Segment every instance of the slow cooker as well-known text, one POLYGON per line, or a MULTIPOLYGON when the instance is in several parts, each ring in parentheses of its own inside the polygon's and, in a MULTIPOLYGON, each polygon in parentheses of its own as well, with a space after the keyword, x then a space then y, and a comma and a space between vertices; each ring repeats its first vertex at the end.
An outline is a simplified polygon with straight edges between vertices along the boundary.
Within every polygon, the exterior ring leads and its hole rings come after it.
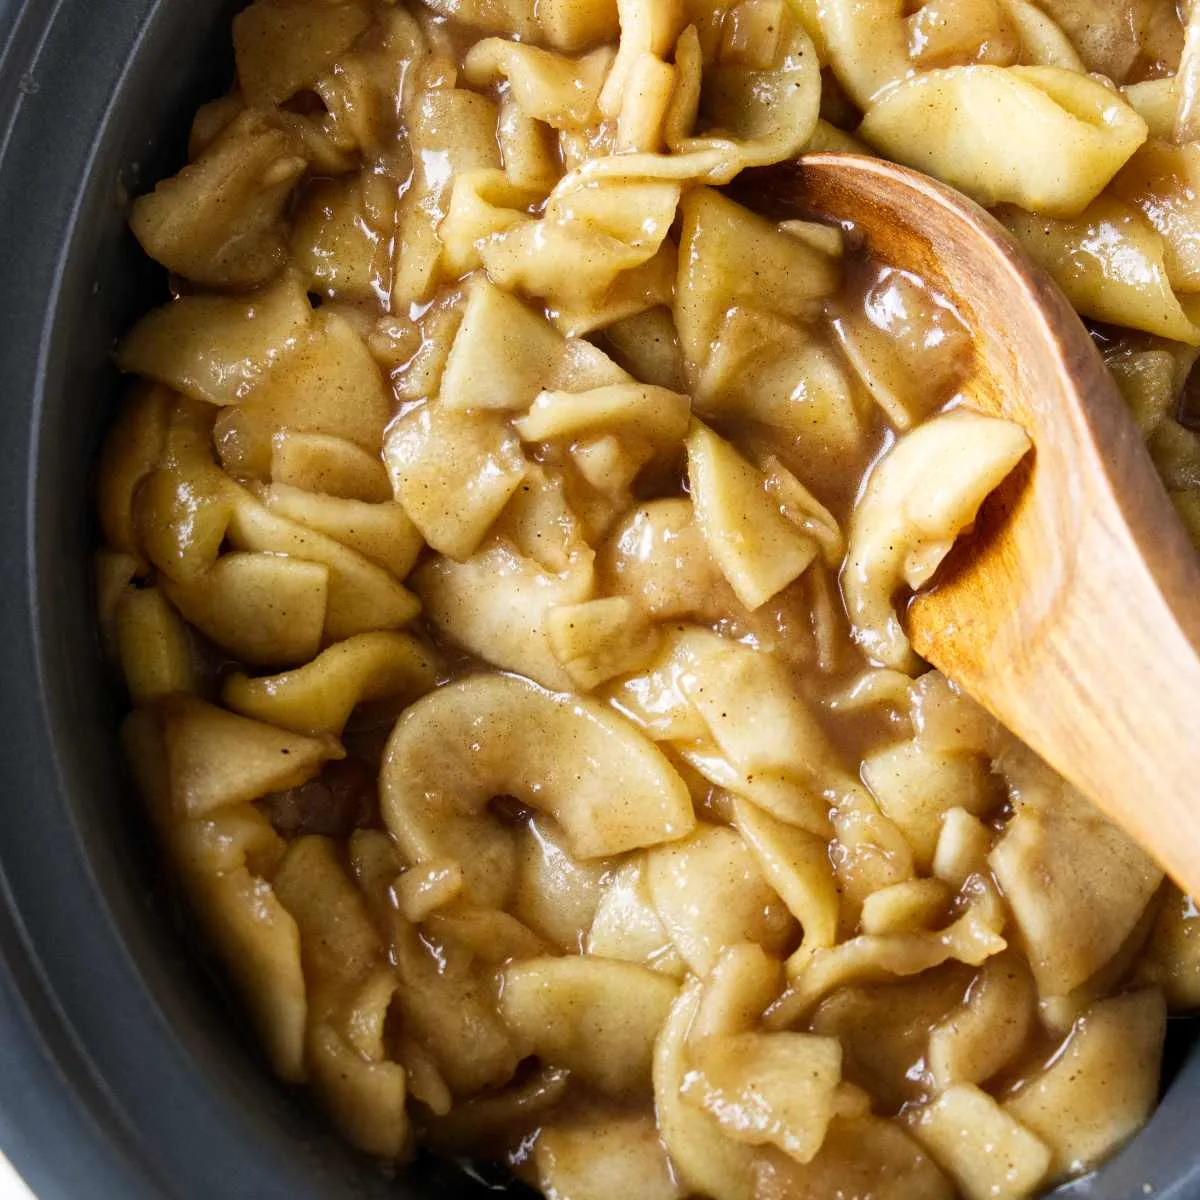
MULTIPOLYGON (((156 866, 155 847, 120 764, 115 735, 121 703, 102 665, 92 613, 92 463, 118 384, 109 357, 115 337, 134 316, 162 297, 162 274, 140 254, 125 225, 129 199, 182 164, 189 116, 199 103, 222 92, 231 78, 228 27, 236 2, 219 0, 0 0, 0 556, 0 1004, 0 1145, 42 1200, 276 1200, 467 1198, 501 1185, 452 1167, 426 1164, 395 1178, 343 1147, 302 1099, 275 1082, 199 958, 190 953, 156 866)), ((1194 1023, 1177 1023, 1169 1036, 1162 1104, 1145 1130, 1103 1170, 1055 1194, 1097 1200, 1200 1199, 1200 1051, 1194 1023)))

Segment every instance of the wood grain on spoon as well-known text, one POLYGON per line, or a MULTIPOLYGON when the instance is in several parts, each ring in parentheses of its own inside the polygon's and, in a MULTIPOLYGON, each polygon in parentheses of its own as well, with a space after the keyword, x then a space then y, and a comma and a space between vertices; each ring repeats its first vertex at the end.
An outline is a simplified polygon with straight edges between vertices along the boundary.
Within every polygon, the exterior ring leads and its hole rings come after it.
POLYGON ((1189 894, 1200 895, 1200 565, 1123 402, 1081 321, 1056 285, 1026 258, 1006 231, 983 210, 951 189, 905 168, 860 155, 818 154, 748 179, 744 199, 775 217, 802 216, 854 223, 869 249, 885 262, 916 273, 953 302, 974 336, 975 371, 961 392, 971 407, 1021 423, 1036 447, 984 506, 974 531, 946 560, 931 590, 916 597, 908 609, 908 630, 917 651, 970 693, 1150 851, 1189 894))

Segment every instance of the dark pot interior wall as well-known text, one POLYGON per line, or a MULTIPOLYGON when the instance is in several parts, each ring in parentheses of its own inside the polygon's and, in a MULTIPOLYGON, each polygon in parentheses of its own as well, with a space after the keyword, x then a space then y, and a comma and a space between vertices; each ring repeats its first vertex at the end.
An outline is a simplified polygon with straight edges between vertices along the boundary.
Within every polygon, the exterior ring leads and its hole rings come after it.
MULTIPOLYGON (((395 1183, 341 1147, 303 1103, 270 1081, 253 1049, 223 1008, 217 989, 183 950, 155 875, 152 845, 123 778, 113 740, 120 709, 99 662, 90 608, 90 466, 117 387, 107 358, 115 335, 162 292, 162 274, 142 258, 123 224, 128 198, 181 161, 189 114, 229 80, 228 26, 233 0, 28 0, 0 0, 0 34, 13 33, 0 70, 0 543, 4 571, 0 599, 4 654, 0 702, 0 1140, 43 1200, 244 1197, 262 1200, 480 1195, 483 1190, 449 1174, 395 1183)), ((1132 1200, 1150 1183, 1160 1200, 1200 1197, 1200 1153, 1188 1128, 1200 1091, 1200 1061, 1186 1032, 1174 1038, 1173 1066, 1183 1068, 1151 1130, 1101 1175, 1070 1190, 1094 1200, 1132 1200)))

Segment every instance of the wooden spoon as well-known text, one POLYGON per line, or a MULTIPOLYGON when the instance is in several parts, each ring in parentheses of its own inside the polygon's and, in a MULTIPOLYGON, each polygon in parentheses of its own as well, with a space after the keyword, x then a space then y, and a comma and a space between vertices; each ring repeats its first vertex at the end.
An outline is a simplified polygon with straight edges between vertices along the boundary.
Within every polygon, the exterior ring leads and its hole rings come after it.
POLYGON ((1191 896, 1200 896, 1200 562, 1169 500, 1129 413, 1087 332, 1060 290, 990 215, 955 191, 911 170, 858 154, 821 153, 755 175, 743 190, 746 201, 778 218, 802 216, 853 224, 878 259, 916 274, 953 302, 973 334, 977 369, 962 391, 969 406, 1022 424, 1036 448, 983 506, 973 534, 948 557, 930 590, 915 597, 907 612, 908 632, 918 652, 972 695, 1144 846, 1191 896))

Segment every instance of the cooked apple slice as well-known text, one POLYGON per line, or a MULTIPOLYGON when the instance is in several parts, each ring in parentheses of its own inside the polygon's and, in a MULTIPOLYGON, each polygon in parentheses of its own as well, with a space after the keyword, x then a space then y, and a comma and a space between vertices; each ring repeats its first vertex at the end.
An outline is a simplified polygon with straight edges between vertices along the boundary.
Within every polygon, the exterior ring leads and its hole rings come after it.
POLYGON ((352 442, 326 434, 285 430, 276 434, 273 440, 270 475, 273 482, 313 492, 374 503, 383 502, 392 498, 392 489, 385 469, 378 455, 366 451, 352 442))
POLYGON ((319 1020, 344 1008, 348 999, 386 962, 382 939, 372 922, 366 899, 344 867, 337 845, 329 838, 309 834, 292 841, 272 881, 276 894, 295 919, 300 931, 305 972, 309 980, 314 1017, 319 1020))
POLYGON ((812 1162, 802 1165, 783 1153, 768 1148, 760 1152, 753 1165, 754 1200, 825 1200, 829 1197, 869 1197, 874 1200, 955 1200, 960 1194, 918 1143, 893 1121, 863 1112, 838 1115, 830 1124, 824 1144, 812 1162))
POLYGON ((263 877, 282 857, 283 845, 266 820, 249 804, 220 809, 196 820, 180 820, 172 808, 169 776, 160 712, 142 707, 130 713, 121 728, 123 748, 140 792, 177 866, 202 930, 242 996, 275 1071, 287 1082, 302 1082, 306 1076, 304 1040, 307 1021, 307 990, 300 959, 300 942, 296 925, 263 877))
MULTIPOLYGON (((516 186, 529 189, 543 196, 552 190, 561 175, 559 146, 556 134, 547 126, 528 114, 510 93, 502 99, 496 129, 496 140, 499 144, 505 173, 516 186)), ((539 12, 538 21, 551 45, 556 41, 550 27, 555 19, 547 13, 539 12)), ((590 4, 579 5, 576 0, 555 0, 572 8, 592 8, 590 4)), ((615 1, 611 7, 611 17, 615 19, 615 1)))
POLYGON ((696 974, 704 975, 711 969, 725 946, 745 942, 759 943, 770 953, 780 953, 794 927, 793 919, 762 873, 756 859, 736 830, 721 826, 703 825, 692 836, 677 843, 656 848, 647 856, 650 898, 676 946, 696 974))
POLYGON ((1005 1104, 1005 1109, 1051 1147, 1050 1173, 1055 1179, 1093 1169, 1131 1136, 1149 1116, 1156 1102, 1167 1012, 1158 989, 1144 989, 1096 1002, 1075 1024, 1062 1049, 1045 1069, 1026 1080, 1022 1088, 1005 1104))
POLYGON ((280 483, 271 483, 263 493, 267 507, 283 516, 333 538, 386 569, 401 580, 408 574, 424 544, 422 537, 400 504, 395 502, 371 503, 307 491, 280 483))
POLYGON ((543 1125, 534 1147, 533 1160, 539 1188, 545 1195, 580 1200, 608 1200, 620 1196, 636 1196, 638 1200, 682 1200, 683 1192, 659 1138, 653 1115, 601 1110, 586 1110, 574 1119, 559 1120, 543 1125))
POLYGON ((248 110, 238 114, 196 160, 134 202, 129 225, 147 253, 170 270, 203 285, 221 288, 247 288, 266 282, 280 270, 286 258, 285 205, 308 164, 301 142, 267 112, 248 110))
POLYGON ((189 635, 185 624, 156 587, 141 589, 129 589, 118 604, 116 611, 116 635, 122 672, 134 705, 148 703, 176 692, 193 692, 196 688, 196 678, 189 635))
POLYGON ((603 889, 586 942, 587 953, 601 957, 633 962, 678 978, 687 973, 687 965, 677 951, 655 909, 649 893, 644 859, 640 856, 625 861, 611 876, 603 889))
POLYGON ((272 285, 248 296, 188 295, 151 311, 134 326, 118 346, 117 359, 120 368, 158 381, 194 399, 220 405, 237 404, 253 385, 309 328, 313 314, 299 277, 288 273, 272 285))
POLYGON ((860 922, 863 934, 904 933, 930 929, 948 913, 953 894, 948 885, 938 878, 904 880, 871 893, 863 902, 860 922))
POLYGON ((175 583, 163 575, 158 585, 183 616, 213 641, 242 661, 269 666, 286 666, 311 659, 319 650, 325 623, 330 569, 321 563, 269 553, 224 553, 205 576, 185 584, 175 583))
POLYGON ((359 0, 257 0, 233 19, 233 40, 239 85, 248 104, 263 108, 279 105, 320 78, 371 24, 370 6, 359 0))
POLYGON ((868 1092, 879 1108, 893 1112, 924 1096, 928 1083, 923 1060, 929 1028, 944 1019, 967 994, 975 974, 970 967, 955 962, 885 984, 853 981, 830 994, 800 1028, 837 1039, 843 1048, 845 1074, 868 1092))
MULTIPOLYGON (((575 52, 600 42, 617 40, 620 30, 616 0, 602 0, 598 3, 575 0, 543 0, 537 11, 537 19, 548 44, 556 50, 575 52)), ((604 1195, 615 1195, 619 1192, 609 1191, 604 1195)))
POLYGON ((307 186, 292 229, 291 250, 293 264, 304 276, 310 290, 335 299, 358 303, 377 303, 377 293, 390 291, 390 258, 388 243, 372 226, 364 199, 363 175, 355 174, 322 181, 307 186))
POLYGON ((990 209, 1010 201, 1038 218, 1077 217, 1101 192, 1147 138, 1147 125, 1118 92, 1088 73, 1054 67, 976 64, 913 72, 872 98, 858 133, 881 154, 939 178, 990 209), (997 114, 989 142, 977 141, 974 113, 997 114))
POLYGON ((543 199, 544 194, 516 185, 505 170, 495 168, 483 168, 456 175, 452 182, 446 214, 438 228, 438 237, 442 244, 442 269, 449 278, 458 278, 481 267, 480 245, 489 238, 516 224, 533 220, 527 209, 543 199))
POLYGON ((481 276, 475 276, 469 285, 467 305, 443 372, 439 399, 448 409, 480 409, 527 410, 542 389, 563 389, 577 393, 606 385, 632 382, 632 378, 597 347, 580 338, 565 339, 547 319, 481 276), (496 362, 506 363, 505 372, 496 371, 496 362))
POLYGON ((629 597, 607 597, 550 608, 546 614, 545 627, 553 653, 578 687, 590 689, 612 678, 645 668, 654 656, 658 643, 658 636, 641 609, 629 597))
POLYGON ((1012 911, 1042 996, 1063 996, 1083 984, 1118 953, 1162 882, 1162 870, 1131 838, 1075 796, 1077 806, 1057 805, 1022 807, 1009 822, 987 859, 1012 911))
POLYGON ((279 676, 252 678, 236 672, 225 679, 221 700, 237 713, 295 732, 339 736, 353 709, 364 701, 396 696, 407 702, 433 688, 438 673, 432 656, 413 636, 401 632, 379 631, 361 634, 330 646, 310 662, 279 676))
POLYGON ((763 1013, 782 991, 784 980, 783 966, 779 960, 769 955, 756 943, 739 943, 725 948, 704 980, 700 1005, 688 1035, 689 1044, 695 1047, 710 1037, 740 1034, 753 1030, 763 1013))
POLYGON ((206 937, 240 993, 276 1073, 287 1082, 302 1082, 307 1076, 303 1037, 307 1018, 306 987, 300 960, 300 945, 296 925, 265 881, 242 866, 220 873, 192 876, 185 885, 193 910, 206 937))
MULTIPOLYGON (((263 879, 271 879, 286 853, 287 845, 266 818, 253 803, 243 803, 212 811, 199 818, 183 820, 164 829, 169 847, 187 878, 194 873, 214 875, 230 872, 241 866, 263 879)), ((161 714, 153 710, 152 715, 157 729, 161 730, 161 714)), ((164 754, 160 739, 156 753, 164 754)))
POLYGON ((705 363, 726 313, 734 306, 755 307, 796 319, 818 315, 821 299, 840 286, 841 259, 823 253, 710 188, 694 188, 686 194, 679 208, 682 221, 675 319, 685 359, 697 369, 705 363))
POLYGON ((396 906, 403 917, 414 924, 421 922, 433 913, 453 903, 461 894, 464 880, 461 867, 455 861, 434 862, 405 870, 390 887, 396 906))
POLYGON ((830 862, 828 842, 805 829, 781 821, 750 801, 739 797, 734 800, 735 825, 758 862, 760 869, 803 928, 803 940, 797 953, 809 954, 819 948, 832 946, 837 938, 840 909, 840 891, 830 862))
POLYGON ((1000 803, 1005 794, 999 780, 991 771, 989 760, 980 755, 943 752, 913 740, 906 740, 872 750, 862 761, 861 775, 887 817, 899 827, 913 848, 915 861, 923 871, 931 866, 945 815, 954 808, 961 808, 974 815, 984 815, 1000 803))
POLYGON ((1018 1200, 1036 1191, 1047 1175, 1052 1156, 1049 1148, 986 1093, 970 1084, 954 1084, 929 1105, 907 1113, 909 1128, 936 1161, 955 1179, 967 1200, 1018 1200))
POLYGON ((274 555, 284 555, 324 564, 329 572, 324 634, 329 640, 340 640, 362 632, 399 627, 416 617, 420 607, 418 599, 385 570, 329 536, 291 521, 270 510, 244 490, 236 494, 228 537, 236 548, 274 555))
POLYGON ((484 276, 474 276, 469 286, 467 304, 443 373, 440 396, 447 408, 525 410, 548 381, 563 352, 564 339, 545 318, 514 297, 491 284, 484 276), (497 363, 504 363, 504 371, 497 370, 497 363))
POLYGON ((425 1145, 438 1154, 468 1157, 480 1161, 496 1161, 543 1118, 549 1119, 559 1107, 568 1089, 571 1074, 563 1068, 542 1068, 520 1081, 459 1102, 445 1115, 427 1123, 423 1132, 425 1145))
POLYGON ((819 471, 824 456, 854 454, 867 436, 866 395, 838 350, 816 329, 790 321, 776 313, 734 307, 720 327, 709 358, 697 375, 694 386, 695 412, 706 418, 718 418, 770 427, 778 442, 792 442, 794 451, 819 471))
POLYGON ((962 1002, 930 1030, 925 1060, 936 1086, 944 1089, 955 1083, 984 1084, 1015 1059, 1025 1047, 1037 1021, 1037 994, 1032 975, 1023 957, 1014 951, 1006 951, 986 961, 962 1002))
POLYGON ((687 396, 659 387, 635 383, 623 383, 594 388, 583 392, 543 391, 538 394, 526 415, 514 423, 525 441, 568 439, 605 433, 631 433, 642 439, 665 445, 679 441, 687 433, 691 402, 687 396))
POLYGON ((596 102, 613 58, 612 49, 605 46, 574 59, 527 44, 494 37, 476 41, 464 59, 463 74, 468 85, 482 89, 505 81, 528 113, 557 129, 584 128, 600 119, 596 102))
POLYGON ((931 866, 933 876, 959 888, 972 875, 987 869, 987 857, 995 837, 995 831, 964 807, 953 807, 944 814, 931 866))
POLYGON ((300 933, 302 962, 310 993, 307 1047, 312 1079, 344 1135, 366 1152, 394 1158, 406 1147, 408 1129, 405 1108, 406 1087, 403 1067, 389 1060, 385 1032, 388 1013, 398 989, 398 980, 388 966, 382 942, 371 921, 364 897, 343 868, 333 841, 312 835, 292 842, 271 883, 277 896, 294 918, 300 933))
POLYGON ((1200 915, 1192 899, 1170 882, 1165 888, 1157 916, 1136 972, 1136 979, 1161 987, 1172 1014, 1192 1012, 1200 1008, 1200 915))
POLYGON ((105 655, 114 662, 118 654, 116 623, 116 612, 121 601, 132 588, 133 583, 139 573, 139 560, 129 553, 100 548, 94 556, 94 579, 97 621, 105 655))
POLYGON ((298 786, 312 777, 326 760, 342 758, 345 753, 333 738, 313 738, 291 733, 233 714, 191 696, 179 695, 165 699, 161 710, 162 732, 173 803, 179 812, 195 818, 226 806, 254 800, 272 792, 298 786))
POLYGON ((676 982, 660 974, 634 964, 585 956, 535 959, 509 966, 504 973, 499 1009, 506 1023, 547 1065, 567 1067, 581 1080, 607 1094, 621 1096, 649 1091, 654 1041, 669 1012, 677 990, 676 982))
POLYGON ((265 478, 270 471, 274 437, 282 430, 323 433, 347 439, 372 454, 379 453, 385 425, 392 415, 392 402, 380 371, 362 338, 347 319, 329 307, 311 315, 307 338, 297 334, 289 350, 247 389, 239 403, 219 414, 215 432, 218 451, 226 468, 237 474, 265 478))
POLYGON ((155 470, 143 480, 134 502, 134 514, 140 542, 150 560, 159 571, 178 582, 185 583, 196 580, 211 569, 220 552, 232 513, 232 498, 228 477, 210 461, 179 468, 155 470))
POLYGON ((680 666, 679 680, 683 693, 702 715, 714 739, 734 766, 747 775, 777 772, 804 781, 820 779, 827 787, 832 783, 831 773, 837 770, 832 748, 796 685, 793 675, 778 657, 698 628, 674 632, 669 645, 680 666), (754 713, 754 721, 745 720, 746 713, 754 713))
POLYGON ((690 1192, 720 1200, 756 1200, 755 1173, 758 1150, 728 1137, 722 1127, 708 1112, 685 1101, 680 1093, 692 1068, 687 1038, 700 1004, 701 984, 695 980, 687 982, 679 993, 657 1039, 654 1050, 653 1077, 656 1116, 660 1135, 681 1181, 690 1192))
POLYGON ((479 908, 463 902, 445 906, 429 914, 422 923, 423 933, 438 945, 464 951, 482 965, 502 965, 515 960, 527 960, 545 955, 552 949, 546 941, 515 917, 503 910, 479 908))
POLYGON ((627 722, 597 702, 549 692, 525 680, 506 675, 474 675, 437 690, 413 704, 399 720, 388 744, 381 773, 383 817, 404 853, 415 863, 451 859, 463 866, 471 901, 485 907, 501 907, 514 882, 515 850, 511 831, 487 812, 488 801, 505 794, 550 814, 561 825, 573 856, 585 859, 603 857, 685 836, 696 823, 688 790, 662 753, 627 722))
POLYGON ((959 919, 937 931, 875 935, 860 935, 786 965, 791 976, 796 965, 791 987, 766 1016, 770 1028, 790 1028, 809 1014, 827 996, 847 984, 885 982, 920 974, 955 959, 975 967, 1008 947, 999 933, 1006 919, 1001 900, 981 881, 982 896, 974 896, 959 919))
POLYGON ((572 854, 564 833, 551 818, 539 813, 521 831, 518 838, 517 873, 510 910, 519 920, 562 952, 577 953, 582 945, 613 871, 613 863, 605 859, 580 860, 572 854))
POLYGON ((397 420, 390 429, 384 447, 384 457, 396 497, 428 543, 441 552, 461 561, 473 553, 530 469, 518 439, 500 415, 488 412, 458 412, 437 401, 430 401, 397 420))
POLYGON ((545 570, 537 561, 516 552, 500 539, 460 563, 441 555, 420 566, 412 579, 432 624, 457 644, 501 669, 516 670, 548 687, 564 690, 574 687, 573 680, 554 655, 545 617, 554 607, 587 601, 593 591, 591 563, 585 560, 560 573, 545 570))
POLYGON ((699 421, 694 421, 687 438, 688 474, 697 518, 712 555, 741 602, 753 611, 802 573, 820 550, 815 540, 801 533, 783 514, 778 500, 766 490, 766 477, 742 457, 735 448, 699 421))
MULTIPOLYGON (((1094 320, 1120 325, 1193 346, 1200 340, 1192 294, 1174 288, 1169 273, 1171 245, 1138 208, 1106 192, 1074 220, 1056 220, 1012 206, 1002 206, 997 214, 1030 257, 1050 274, 1079 313, 1094 320), (1112 239, 1100 252, 1093 252, 1098 234, 1112 239)), ((1184 229, 1188 220, 1164 216, 1170 210, 1163 206, 1163 218, 1184 229)))
POLYGON ((685 1100, 712 1114, 730 1138, 755 1146, 774 1144, 799 1162, 808 1164, 819 1150, 835 1110, 835 1098, 841 1078, 842 1049, 837 1039, 802 1033, 747 1033, 711 1035, 690 1048, 693 1068, 685 1078, 681 1092, 685 1100))
POLYGON ((421 1044, 456 1097, 468 1097, 486 1089, 495 1089, 509 1082, 525 1052, 508 1033, 496 1010, 496 981, 492 968, 479 969, 471 956, 432 946, 395 906, 392 890, 403 863, 393 839, 379 830, 358 830, 350 837, 349 854, 352 873, 388 946, 388 956, 401 983, 395 997, 404 1032, 421 1044))
POLYGON ((763 453, 755 459, 764 474, 766 490, 778 499, 782 513, 804 533, 818 542, 825 566, 836 570, 845 554, 845 540, 835 517, 774 454, 763 453))
MULTIPOLYGON (((570 573, 572 568, 592 559, 583 522, 568 500, 568 488, 562 475, 539 464, 533 464, 502 514, 495 528, 496 539, 510 542, 520 555, 531 560, 548 572, 570 573)), ((580 489, 575 486, 570 489, 578 499, 580 489)))
MULTIPOLYGON (((406 1107, 407 1081, 405 1068, 400 1063, 381 1057, 368 1057, 331 1022, 323 1022, 314 1026, 306 1040, 312 1085, 337 1129, 347 1141, 364 1153, 385 1160, 401 1159, 409 1151, 410 1127, 406 1107)), ((395 990, 395 979, 380 975, 395 990)))
POLYGON ((264 878, 283 856, 285 846, 260 813, 248 804, 215 811, 201 819, 183 821, 170 832, 168 843, 201 928, 243 998, 275 1070, 287 1081, 298 1082, 306 1078, 304 1039, 307 1016, 307 990, 301 966, 299 933, 294 922, 264 878))
POLYGON ((166 387, 138 381, 124 400, 116 420, 105 438, 98 469, 97 510, 104 539, 110 549, 132 555, 144 566, 134 515, 134 497, 142 481, 159 466, 166 440, 169 415, 175 397, 166 387))
POLYGON ((649 501, 630 510, 598 552, 598 566, 605 590, 629 596, 655 618, 667 619, 685 617, 706 623, 719 621, 737 610, 737 601, 711 554, 695 517, 691 500, 679 497, 649 501))
MULTIPOLYGON (((606 332, 617 321, 638 315, 658 306, 669 304, 673 294, 677 272, 677 247, 669 240, 664 240, 652 257, 638 266, 620 273, 602 298, 564 295, 556 297, 551 314, 556 327, 567 336, 583 338, 591 334, 606 332)), ((671 381, 662 385, 659 380, 639 375, 640 381, 670 387, 671 381)), ((682 384, 676 383, 673 390, 682 391, 682 384)))
POLYGON ((1030 448, 1029 438, 1016 423, 962 409, 942 414, 906 433, 874 466, 852 514, 842 586, 855 640, 874 661, 915 675, 920 665, 897 615, 894 598, 904 584, 914 589, 929 581, 959 534, 971 524, 986 496, 1004 479, 1030 448))

